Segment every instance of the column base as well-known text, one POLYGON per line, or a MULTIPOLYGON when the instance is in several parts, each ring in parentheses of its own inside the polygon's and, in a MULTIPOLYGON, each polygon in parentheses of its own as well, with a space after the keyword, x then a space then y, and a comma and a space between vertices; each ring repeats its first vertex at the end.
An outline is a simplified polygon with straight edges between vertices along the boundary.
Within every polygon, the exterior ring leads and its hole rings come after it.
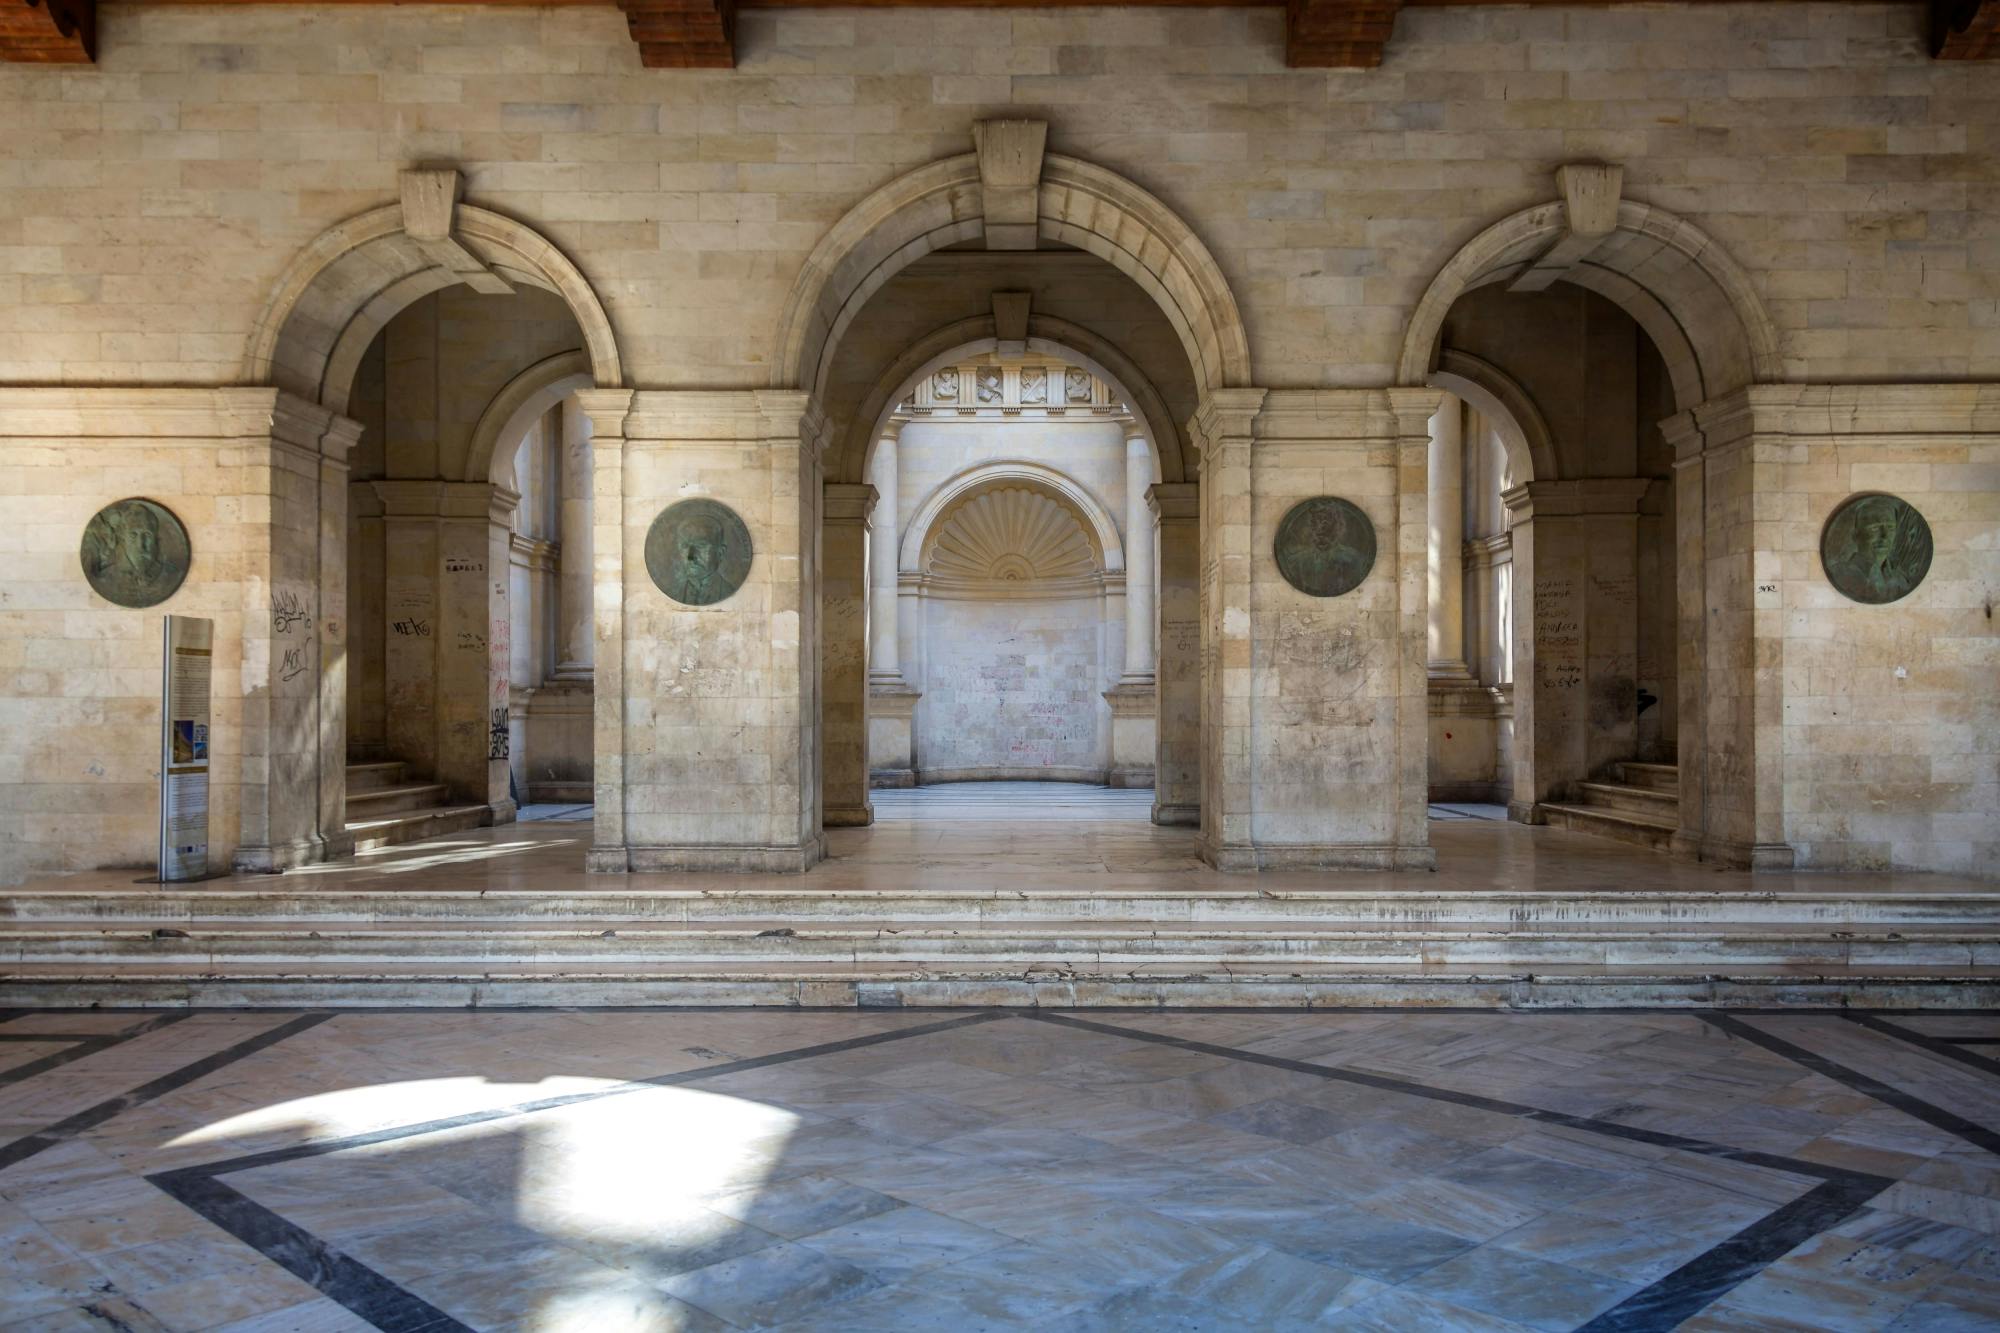
POLYGON ((822 822, 824 827, 865 827, 873 824, 873 810, 871 804, 827 806, 822 811, 822 822))
POLYGON ((869 786, 873 789, 890 789, 913 788, 916 784, 916 775, 914 770, 909 768, 871 770, 869 786))
POLYGON ((1200 808, 1198 804, 1169 803, 1156 802, 1153 808, 1151 819, 1155 825, 1179 827, 1198 827, 1200 823, 1200 808))
POLYGON ((1509 821, 1530 825, 1536 825, 1545 823, 1535 802, 1530 801, 1510 800, 1507 805, 1508 817, 1509 821))
POLYGON ((1107 773, 1106 786, 1119 789, 1152 789, 1155 785, 1155 769, 1150 766, 1141 767, 1136 766, 1127 768, 1114 768, 1107 773))
POLYGON ((292 868, 351 857, 354 851, 354 838, 342 832, 328 837, 314 837, 277 844, 239 846, 231 858, 231 870, 237 873, 281 873, 292 868))
POLYGON ((592 873, 661 873, 685 871, 795 874, 807 871, 824 857, 824 839, 816 838, 802 846, 745 846, 741 845, 635 846, 620 848, 593 848, 586 856, 586 870, 592 873))
POLYGON ((1363 870, 1436 870, 1436 853, 1432 847, 1383 844, 1214 844, 1204 840, 1199 851, 1205 863, 1225 872, 1246 872, 1289 869, 1363 870))
POLYGON ((1675 834, 1669 848, 1672 854, 1685 858, 1759 872, 1773 871, 1782 872, 1794 869, 1796 858, 1795 850, 1788 844, 1756 844, 1711 837, 1705 838, 1694 832, 1683 831, 1675 834))

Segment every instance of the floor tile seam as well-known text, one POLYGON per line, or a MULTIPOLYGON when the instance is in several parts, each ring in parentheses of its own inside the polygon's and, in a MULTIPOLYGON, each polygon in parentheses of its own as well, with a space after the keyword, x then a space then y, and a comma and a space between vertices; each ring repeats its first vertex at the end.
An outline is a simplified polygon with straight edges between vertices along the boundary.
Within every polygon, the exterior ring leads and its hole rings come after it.
POLYGON ((1839 1016, 1865 1029, 1906 1044, 1926 1053, 1993 1077, 2000 1077, 2000 1061, 1962 1048, 1959 1043, 1920 1032, 1875 1015, 1844 1012, 1839 1016))
POLYGON ((46 1034, 38 1036, 7 1034, 6 1039, 12 1041, 60 1041, 70 1043, 71 1049, 53 1053, 0 1073, 0 1087, 11 1086, 63 1066, 121 1046, 138 1038, 194 1017, 196 1012, 190 1010, 158 1016, 113 1032, 97 1034, 73 1034, 66 1036, 46 1034))
MULTIPOLYGON (((137 1108, 188 1085, 236 1062, 329 1020, 331 1013, 305 1013, 284 1024, 269 1028, 156 1077, 139 1086, 96 1103, 0 1147, 0 1172, 137 1108)), ((158 1028, 143 1025, 129 1034, 135 1037, 158 1028)), ((177 1017, 193 1017, 192 1011, 177 1017)))
POLYGON ((1328 1079, 1534 1122, 1560 1126, 1631 1142, 1637 1142, 1822 1181, 1878 1181, 1881 1189, 1894 1182, 1843 1168, 1778 1154, 1771 1154, 1497 1099, 1334 1066, 1323 1066, 1257 1052, 1037 1011, 1020 1015, 1094 1030, 1328 1079))
MULTIPOLYGON (((472 1111, 455 1115, 293 1145, 181 1168, 167 1174, 196 1173, 217 1176, 508 1119, 639 1092, 687 1085, 710 1079, 966 1027, 981 1025, 1008 1016, 1004 1012, 980 1010, 947 1021, 851 1038, 639 1079, 623 1081, 613 1086, 472 1111)), ((855 1013, 852 1007, 834 1012, 855 1013)))
POLYGON ((1814 1073, 1827 1077, 1890 1107, 1993 1154, 2000 1155, 2000 1133, 1982 1126, 1949 1110, 1776 1035, 1756 1028, 1723 1011, 1708 1011, 1699 1015, 1704 1022, 1789 1060, 1814 1073))

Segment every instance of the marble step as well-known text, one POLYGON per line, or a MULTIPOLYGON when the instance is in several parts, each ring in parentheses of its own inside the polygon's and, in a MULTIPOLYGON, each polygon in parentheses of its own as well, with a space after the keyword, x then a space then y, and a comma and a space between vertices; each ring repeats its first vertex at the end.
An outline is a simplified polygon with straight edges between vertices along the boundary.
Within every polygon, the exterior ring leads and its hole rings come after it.
POLYGON ((1624 761, 1613 765, 1621 783, 1627 785, 1678 794, 1678 765, 1632 761, 1624 761))
POLYGON ((357 792, 363 792, 401 785, 405 780, 405 764, 401 761, 372 761, 346 764, 346 788, 350 796, 357 792))
POLYGON ((446 805, 450 789, 442 783, 402 783, 396 785, 348 792, 346 799, 346 813, 349 822, 382 817, 395 813, 437 808, 446 805))
POLYGON ((1643 815, 1671 825, 1677 825, 1679 802, 1676 792, 1646 787, 1596 782, 1577 783, 1581 803, 1588 807, 1643 815))
MULTIPOLYGON (((629 924, 828 928, 858 921, 903 927, 1084 921, 1108 928, 1149 930, 1283 922, 1289 927, 1352 924, 1421 927, 1460 923, 1515 929, 1561 924, 1612 926, 1705 925, 1734 928, 1795 923, 1841 929, 1931 924, 2000 927, 2000 883, 1988 888, 1843 888, 1839 876, 1790 876, 1777 887, 1681 890, 1580 885, 1567 891, 1235 888, 1050 890, 944 890, 901 888, 808 891, 802 888, 738 887, 730 875, 671 877, 679 887, 648 887, 643 876, 604 876, 604 888, 537 887, 529 876, 507 888, 453 889, 390 886, 359 890, 285 876, 261 880, 254 889, 231 883, 188 887, 95 885, 76 889, 40 888, 0 895, 0 922, 81 930, 125 926, 183 928, 282 921, 322 929, 392 923, 453 927, 521 924, 619 929, 629 924)), ((484 819, 485 806, 461 808, 484 819)))
POLYGON ((2000 926, 1854 927, 1779 925, 1728 929, 1680 924, 1615 927, 1575 924, 1524 928, 1499 924, 1448 926, 1311 926, 1279 921, 1183 930, 1153 928, 1142 922, 1054 922, 1005 926, 918 927, 882 922, 796 928, 756 922, 734 927, 674 927, 633 921, 600 930, 523 923, 453 927, 416 922, 366 926, 299 921, 258 926, 45 925, 0 927, 0 956, 13 964, 164 965, 225 972, 247 965, 287 963, 313 969, 428 961, 442 966, 642 964, 674 966, 819 962, 897 964, 921 959, 988 968, 1031 964, 1285 966, 1295 962, 1439 964, 1732 966, 1750 964, 2000 966, 2000 926))
POLYGON ((1670 846, 1678 825, 1676 818, 1660 818, 1633 812, 1596 806, 1561 803, 1544 803, 1537 808, 1548 825, 1664 851, 1670 846))
POLYGON ((434 806, 421 809, 369 815, 356 819, 351 797, 345 832, 354 838, 356 852, 375 850, 484 826, 490 819, 490 808, 484 805, 434 806))
POLYGON ((946 960, 912 960, 895 963, 550 964, 445 964, 426 962, 307 967, 291 963, 240 963, 227 970, 129 962, 91 967, 70 963, 14 965, 0 976, 0 1005, 55 1007, 276 1007, 781 1005, 795 1007, 1011 1006, 1082 1007, 1186 1006, 1296 1008, 1404 1005, 1510 1008, 1847 1006, 1915 1009, 1986 1008, 2000 1001, 2000 967, 1763 965, 1705 968, 1607 965, 1520 967, 1289 962, 1265 967, 1230 961, 1109 967, 1067 963, 997 966, 946 960))

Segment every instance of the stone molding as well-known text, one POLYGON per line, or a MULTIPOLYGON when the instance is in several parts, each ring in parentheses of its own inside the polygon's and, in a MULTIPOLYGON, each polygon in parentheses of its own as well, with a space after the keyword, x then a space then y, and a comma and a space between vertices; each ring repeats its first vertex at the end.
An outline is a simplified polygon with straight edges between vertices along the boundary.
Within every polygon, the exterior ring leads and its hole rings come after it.
POLYGON ((825 483, 823 487, 822 520, 829 524, 863 524, 867 523, 879 497, 875 487, 869 484, 825 483))
POLYGON ((1753 385, 1679 413, 1660 424, 1663 433, 1675 448, 1677 467, 1749 442, 1752 436, 1822 439, 1865 436, 1872 445, 1932 445, 1935 436, 2000 435, 2000 382, 1984 381, 1928 384, 1821 384, 1799 383, 1753 385))
POLYGON ((387 518, 484 519, 498 526, 509 526, 520 497, 518 492, 494 483, 421 480, 380 479, 370 483, 381 501, 387 518))
MULTIPOLYGON (((1773 383, 1784 379, 1784 363, 1775 326, 1748 275, 1718 242, 1683 218, 1655 206, 1624 199, 1617 207, 1617 224, 1566 277, 1622 305, 1643 325, 1666 359, 1679 402, 1685 408, 1749 383, 1773 383)), ((1559 199, 1519 211, 1488 226, 1445 262, 1410 314, 1397 367, 1399 384, 1425 384, 1432 374, 1443 323, 1452 305, 1467 291, 1489 280, 1509 279, 1525 271, 1571 228, 1568 204, 1559 199)))
MULTIPOLYGON (((916 342, 890 363, 863 399, 841 442, 839 458, 829 461, 829 473, 843 480, 862 480, 873 447, 905 424, 898 407, 917 384, 939 370, 968 358, 998 352, 998 330, 993 316, 973 317, 942 327, 916 342)), ((1113 397, 1144 426, 1165 480, 1181 481, 1186 473, 1183 442, 1162 396, 1140 368, 1114 344, 1085 328, 1051 316, 1030 315, 1025 354, 1044 356, 1086 369, 1109 388, 1113 397)))
POLYGON ((1115 718, 1150 718, 1157 714, 1157 695, 1155 685, 1149 679, 1145 681, 1121 681, 1111 689, 1101 692, 1115 718))
POLYGON ((1173 522, 1195 522, 1199 520, 1199 488, 1197 483, 1163 483, 1156 483, 1148 489, 1146 498, 1149 509, 1162 524, 1173 522))
POLYGON ((1511 488, 1502 494, 1510 527, 1538 518, 1609 515, 1636 515, 1656 484, 1651 478, 1581 479, 1566 481, 1533 482, 1511 488))
MULTIPOLYGON (((495 473, 502 460, 496 453, 503 443, 516 443, 530 421, 555 407, 570 391, 593 385, 587 353, 577 350, 553 355, 523 370, 500 389, 482 412, 469 439, 463 481, 506 481, 495 473)), ((511 456, 506 459, 511 474, 511 456)))
POLYGON ((176 440, 212 444, 219 439, 268 439, 342 461, 361 431, 360 424, 280 388, 255 386, 194 388, 106 386, 7 387, 0 387, 0 437, 81 440, 101 438, 176 440))
POLYGON ((1438 369, 1429 377, 1428 385, 1450 391, 1470 403, 1492 423, 1508 454, 1509 466, 1518 482, 1558 479, 1554 438, 1540 409, 1524 386, 1501 368, 1476 356, 1447 347, 1440 350, 1438 369))
MULTIPOLYGON (((1177 331, 1199 384, 1210 389, 1247 383, 1251 375, 1247 335, 1232 292, 1215 259, 1184 221, 1156 196, 1113 171, 1058 154, 1043 154, 1034 217, 1036 237, 1092 253, 1124 272, 1152 296, 1177 331)), ((979 152, 970 152, 922 166, 892 180, 864 197, 825 233, 804 262, 783 310, 772 365, 773 385, 816 388, 824 382, 829 357, 858 311, 895 273, 923 255, 960 243, 984 240, 987 225, 979 152)))

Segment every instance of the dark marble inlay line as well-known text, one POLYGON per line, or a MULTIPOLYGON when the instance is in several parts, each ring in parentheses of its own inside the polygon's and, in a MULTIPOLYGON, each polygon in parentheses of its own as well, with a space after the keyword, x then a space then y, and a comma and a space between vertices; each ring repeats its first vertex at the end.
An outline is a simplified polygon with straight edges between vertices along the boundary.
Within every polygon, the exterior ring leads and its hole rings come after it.
POLYGON ((1867 1029, 1919 1048, 1929 1053, 1990 1075, 2000 1076, 2000 1060, 1960 1048, 1967 1044, 1995 1044, 1997 1039, 1977 1038, 1955 1039, 1939 1038, 1867 1013, 1844 1012, 1841 1017, 1867 1029))
POLYGON ((1860 1174, 1835 1166, 1540 1108, 1359 1071, 1315 1064, 1272 1055, 1108 1024, 1045 1011, 1030 1011, 1023 1016, 1203 1053, 1519 1118, 1722 1159, 1827 1181, 1854 1179, 1860 1174))
POLYGON ((476 1333, 392 1280, 333 1247, 221 1181, 221 1175, 294 1160, 656 1088, 686 1085, 712 1078, 1000 1020, 1010 1015, 999 1011, 982 1011, 942 1021, 632 1081, 612 1087, 525 1103, 176 1169, 146 1177, 158 1188, 386 1333, 476 1333))
POLYGON ((331 1013, 306 1014, 278 1027, 262 1032, 138 1087, 105 1100, 0 1148, 0 1171, 25 1161, 129 1110, 168 1094, 228 1065, 330 1019, 331 1013))
POLYGON ((189 1168, 220 1175, 437 1132, 521 1116, 649 1089, 680 1086, 727 1074, 738 1073, 1006 1018, 1005 1013, 986 1011, 947 1021, 829 1043, 631 1081, 607 1088, 552 1097, 326 1140, 319 1140, 189 1168))
POLYGON ((1674 1328, 1809 1239, 1860 1211, 1870 1199, 1894 1182, 1858 1174, 1849 1180, 1827 1180, 1579 1327, 1574 1333, 1647 1333, 1674 1328))
POLYGON ((1708 1024, 1784 1057, 1989 1152, 2000 1154, 2000 1134, 1861 1072, 1720 1012, 1702 1012, 1698 1016, 1708 1024))
POLYGON ((1400 1080, 1077 1018, 1071 1015, 1034 1011, 1025 1016, 1051 1022, 1473 1108, 1523 1119, 1745 1163, 1820 1180, 1820 1184, 1579 1327, 1574 1333, 1664 1333, 1760 1272, 1805 1241, 1846 1219, 1894 1182, 1890 1179, 1780 1155, 1757 1152, 1400 1080))
POLYGON ((125 1043, 147 1033, 193 1017, 193 1011, 179 1011, 163 1015, 115 1033, 83 1034, 3 1034, 0 1039, 12 1042, 66 1042, 74 1044, 72 1049, 54 1053, 0 1073, 0 1087, 8 1086, 125 1043))
POLYGON ((477 1333, 471 1328, 216 1178, 208 1168, 196 1167, 155 1174, 146 1178, 178 1202, 257 1249, 268 1258, 386 1333, 477 1333))

